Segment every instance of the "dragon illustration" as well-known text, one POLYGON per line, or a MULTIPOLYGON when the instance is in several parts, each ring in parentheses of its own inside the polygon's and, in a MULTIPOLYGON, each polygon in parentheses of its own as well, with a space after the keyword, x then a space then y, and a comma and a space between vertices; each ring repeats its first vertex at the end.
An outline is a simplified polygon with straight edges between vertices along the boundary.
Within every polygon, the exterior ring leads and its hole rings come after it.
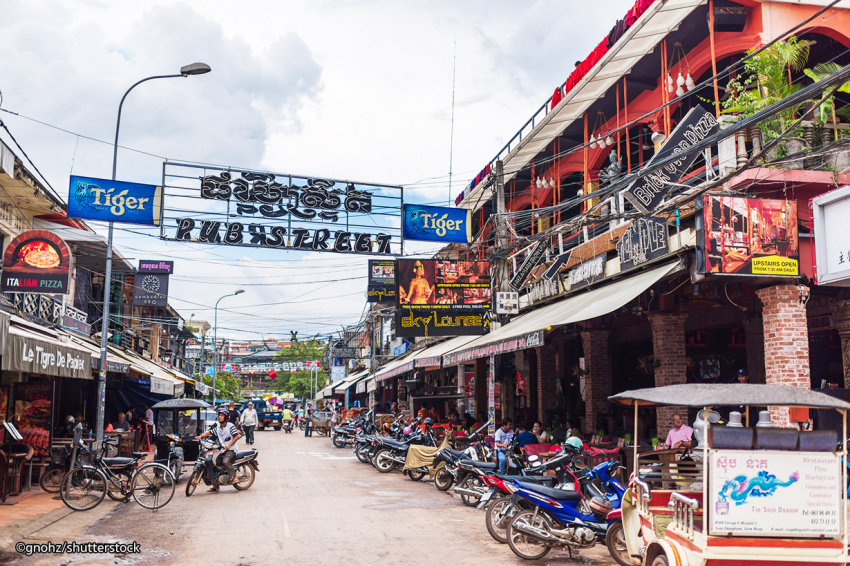
POLYGON ((759 471, 757 476, 751 479, 746 476, 742 475, 726 481, 719 493, 720 498, 725 501, 731 499, 737 505, 741 505, 747 502, 748 497, 762 497, 773 495, 778 487, 788 487, 799 480, 799 472, 794 472, 786 482, 777 481, 776 476, 765 471, 759 471))

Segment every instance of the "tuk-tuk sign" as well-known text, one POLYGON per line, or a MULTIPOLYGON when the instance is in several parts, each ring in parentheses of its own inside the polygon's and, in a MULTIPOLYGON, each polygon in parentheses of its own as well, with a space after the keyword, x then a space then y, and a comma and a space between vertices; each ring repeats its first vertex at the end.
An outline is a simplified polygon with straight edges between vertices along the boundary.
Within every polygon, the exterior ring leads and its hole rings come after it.
POLYGON ((710 452, 709 479, 710 514, 709 529, 711 535, 794 537, 840 536, 843 511, 841 493, 841 458, 831 453, 786 451, 745 451, 723 450, 710 452))

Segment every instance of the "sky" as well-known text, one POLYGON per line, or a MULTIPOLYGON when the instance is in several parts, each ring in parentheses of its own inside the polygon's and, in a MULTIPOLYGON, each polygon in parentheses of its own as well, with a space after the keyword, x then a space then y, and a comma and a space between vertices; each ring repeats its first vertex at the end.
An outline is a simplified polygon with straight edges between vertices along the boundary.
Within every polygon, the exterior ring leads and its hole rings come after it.
MULTIPOLYGON (((213 69, 206 75, 149 81, 133 89, 123 105, 117 164, 118 180, 160 184, 164 161, 189 162, 307 176, 404 186, 405 202, 447 205, 548 98, 633 4, 633 0, 447 1, 412 2, 404 0, 219 1, 3 0, 0 11, 0 117, 56 192, 67 201, 69 174, 109 178, 118 102, 134 82, 149 76, 178 73, 182 65, 205 62, 213 69)), ((168 301, 184 317, 214 321, 216 300, 241 288, 246 292, 219 301, 218 335, 242 340, 333 333, 359 320, 365 305, 367 258, 338 254, 241 248, 159 240, 159 230, 116 223, 115 248, 136 265, 141 258, 175 260, 168 301)), ((428 257, 440 247, 424 242, 407 242, 404 253, 428 257)), ((88 221, 92 228, 105 235, 104 224, 88 221)), ((5 131, 0 138, 13 148, 5 131)))

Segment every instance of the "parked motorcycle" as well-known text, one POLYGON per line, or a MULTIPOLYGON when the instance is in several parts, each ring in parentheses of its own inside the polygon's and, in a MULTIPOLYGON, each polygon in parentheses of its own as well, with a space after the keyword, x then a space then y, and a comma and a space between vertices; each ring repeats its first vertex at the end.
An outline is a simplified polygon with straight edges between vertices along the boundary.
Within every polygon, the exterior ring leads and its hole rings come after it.
MULTIPOLYGON (((458 462, 462 460, 487 461, 492 461, 492 451, 487 444, 481 441, 471 443, 465 450, 445 449, 439 452, 435 460, 436 471, 434 477, 435 487, 441 491, 446 491, 462 480, 464 475, 458 467, 458 462)), ((488 427, 490 423, 486 423, 471 433, 467 440, 473 440, 478 439, 484 430, 488 427)))
MULTIPOLYGON (((486 475, 491 475, 498 472, 498 466, 497 462, 462 459, 456 463, 457 474, 455 492, 459 494, 463 503, 469 506, 478 506, 481 498, 489 489, 482 478, 486 475)), ((539 459, 536 455, 529 457, 529 465, 525 465, 517 454, 517 443, 514 438, 506 452, 507 459, 506 470, 508 475, 518 475, 522 476, 539 475, 544 471, 539 466, 539 459)))
POLYGON ((417 444, 435 447, 439 444, 430 429, 426 431, 417 428, 415 431, 412 431, 409 437, 399 440, 387 437, 373 440, 373 446, 379 446, 372 460, 375 467, 379 472, 388 473, 392 471, 398 466, 404 466, 407 452, 411 444, 417 444))
POLYGON ((182 469, 184 457, 184 450, 181 438, 174 434, 165 434, 163 435, 157 435, 155 441, 157 445, 157 459, 154 461, 165 466, 171 471, 176 483, 182 475, 182 469), (159 454, 160 446, 167 446, 167 452, 164 454, 159 454))
POLYGON ((335 447, 340 448, 345 448, 350 443, 354 442, 356 434, 364 428, 365 424, 371 420, 372 409, 364 415, 346 424, 333 427, 332 432, 332 442, 335 447))
POLYGON ((222 449, 220 445, 212 436, 200 440, 200 448, 198 458, 194 466, 193 471, 186 486, 186 497, 191 496, 202 480, 205 485, 212 486, 233 485, 234 488, 241 491, 250 488, 255 479, 255 475, 259 470, 257 458, 259 452, 254 449, 237 452, 233 465, 236 471, 236 478, 230 478, 226 471, 215 464, 213 458, 214 451, 222 449))
POLYGON ((508 544, 516 555, 526 560, 534 560, 544 557, 553 547, 564 547, 572 550, 592 547, 598 541, 604 541, 609 528, 617 520, 609 517, 616 499, 618 508, 625 489, 612 475, 619 466, 619 462, 603 462, 586 474, 591 478, 584 481, 599 480, 614 489, 616 495, 595 495, 588 500, 580 489, 567 490, 550 488, 522 480, 513 480, 514 494, 527 500, 534 507, 517 512, 507 527, 508 544))

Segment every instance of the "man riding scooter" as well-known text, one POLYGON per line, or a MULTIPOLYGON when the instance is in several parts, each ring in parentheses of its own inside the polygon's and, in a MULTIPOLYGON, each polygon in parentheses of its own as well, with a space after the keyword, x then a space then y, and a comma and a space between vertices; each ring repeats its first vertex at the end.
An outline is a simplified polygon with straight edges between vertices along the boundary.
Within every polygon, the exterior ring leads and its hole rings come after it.
MULTIPOLYGON (((222 408, 217 411, 218 426, 196 437, 196 441, 206 437, 215 434, 222 449, 216 459, 216 465, 224 468, 229 477, 229 481, 221 483, 231 483, 236 477, 236 472, 233 464, 238 448, 237 441, 240 436, 234 424, 229 422, 229 410, 222 408)), ((214 485, 208 491, 212 492, 219 491, 219 485, 214 485)))
POLYGON ((283 414, 282 419, 284 428, 286 432, 291 432, 293 428, 294 424, 294 418, 293 413, 290 407, 286 406, 283 410, 283 414))

